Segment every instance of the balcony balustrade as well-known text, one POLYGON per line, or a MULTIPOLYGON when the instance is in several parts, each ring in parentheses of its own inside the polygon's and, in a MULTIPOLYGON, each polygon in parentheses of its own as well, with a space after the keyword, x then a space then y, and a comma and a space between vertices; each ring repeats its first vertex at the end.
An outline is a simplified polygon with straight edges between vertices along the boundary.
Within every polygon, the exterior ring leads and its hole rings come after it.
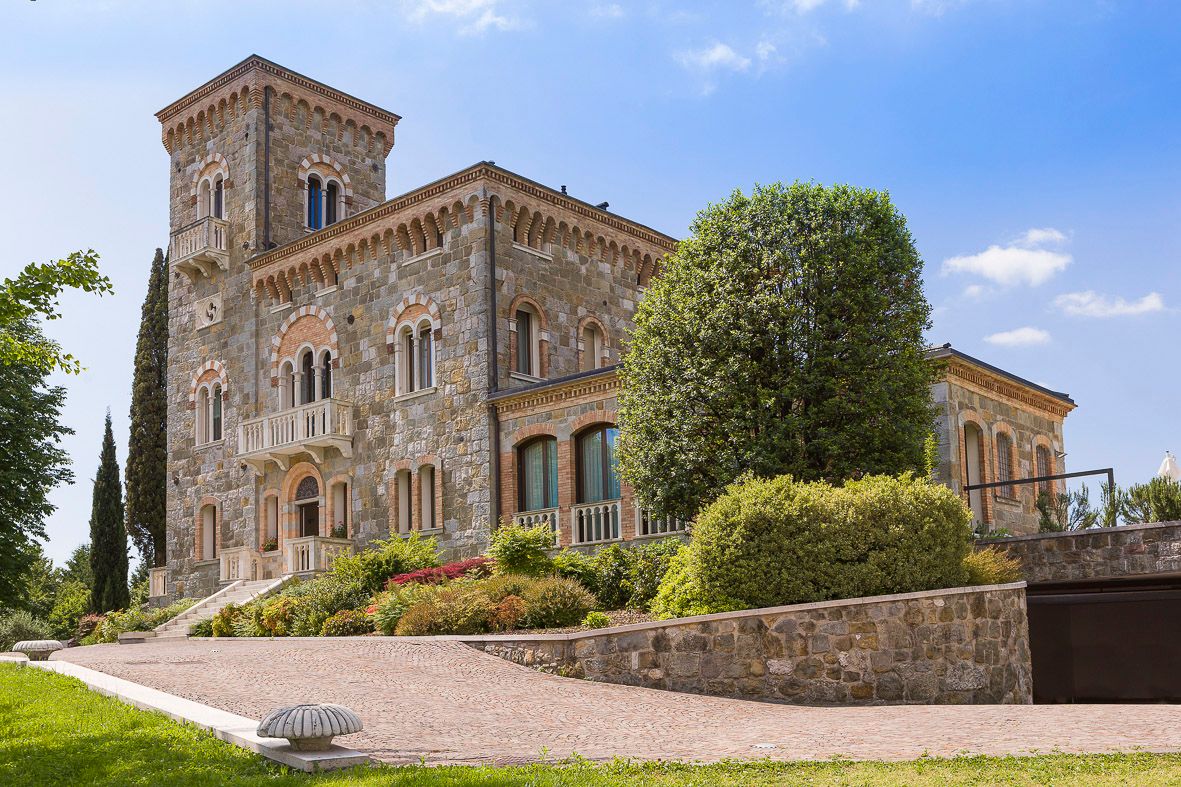
POLYGON ((228 221, 209 216, 199 220, 174 232, 170 238, 169 258, 174 269, 187 275, 195 282, 199 277, 210 278, 215 269, 228 270, 229 261, 228 244, 228 221))
POLYGON ((273 461, 283 470, 287 469, 290 458, 301 453, 308 453, 318 463, 323 463, 325 449, 334 448, 347 458, 352 456, 353 419, 351 402, 335 399, 324 399, 243 422, 239 427, 238 442, 238 457, 262 475, 267 461, 273 461))
POLYGON ((520 512, 513 515, 513 523, 531 528, 543 524, 549 526, 552 532, 556 535, 558 530, 559 514, 559 508, 551 508, 534 511, 520 512))
POLYGON ((284 545, 284 550, 286 561, 286 573, 305 574, 329 570, 338 556, 351 554, 353 550, 353 542, 347 539, 313 536, 287 539, 284 545))
POLYGON ((618 540, 620 539, 620 515, 621 501, 617 499, 577 505, 571 509, 571 539, 573 544, 590 544, 618 540))
POLYGON ((260 578, 257 552, 249 547, 242 546, 224 549, 219 556, 220 566, 220 582, 231 582, 239 580, 254 580, 260 578))
POLYGON ((166 582, 166 574, 167 570, 165 567, 149 568, 149 598, 156 598, 167 595, 166 582))
POLYGON ((645 537, 681 533, 687 531, 687 522, 671 517, 655 517, 646 509, 636 506, 636 514, 635 531, 636 537, 645 537))

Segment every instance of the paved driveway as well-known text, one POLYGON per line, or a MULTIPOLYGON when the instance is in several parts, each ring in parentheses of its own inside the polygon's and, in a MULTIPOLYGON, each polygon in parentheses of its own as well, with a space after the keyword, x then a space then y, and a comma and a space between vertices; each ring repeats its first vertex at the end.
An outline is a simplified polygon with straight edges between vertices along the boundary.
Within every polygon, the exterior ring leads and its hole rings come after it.
POLYGON ((861 708, 812 708, 715 698, 561 678, 514 665, 455 642, 375 637, 354 639, 173 641, 131 645, 101 645, 60 651, 53 656, 249 717, 260 718, 273 707, 300 702, 333 702, 349 706, 360 714, 366 730, 341 742, 389 762, 507 763, 578 754, 595 760, 621 757, 710 761, 725 758, 826 759, 837 755, 860 759, 911 759, 923 755, 948 756, 960 753, 1101 752, 1135 749, 1181 751, 1181 729, 1177 705, 974 706, 900 706, 861 708))

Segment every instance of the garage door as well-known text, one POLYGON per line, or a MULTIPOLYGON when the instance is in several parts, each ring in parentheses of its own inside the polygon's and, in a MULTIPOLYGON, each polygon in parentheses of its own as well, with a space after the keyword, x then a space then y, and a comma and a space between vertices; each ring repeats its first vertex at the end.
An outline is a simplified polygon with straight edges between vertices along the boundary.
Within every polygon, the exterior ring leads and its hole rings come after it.
POLYGON ((1181 580, 1153 580, 1096 582, 1076 585, 1031 586, 1027 593, 1035 702, 1181 702, 1181 580))

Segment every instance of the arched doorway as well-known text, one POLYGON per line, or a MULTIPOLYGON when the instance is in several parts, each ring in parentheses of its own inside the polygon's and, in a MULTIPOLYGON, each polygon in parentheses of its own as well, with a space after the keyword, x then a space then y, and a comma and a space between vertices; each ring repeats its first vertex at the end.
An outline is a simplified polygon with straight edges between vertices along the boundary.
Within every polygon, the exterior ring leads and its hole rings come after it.
POLYGON ((300 537, 315 536, 320 535, 319 522, 319 487, 316 478, 312 476, 307 476, 299 482, 296 490, 295 501, 300 537))

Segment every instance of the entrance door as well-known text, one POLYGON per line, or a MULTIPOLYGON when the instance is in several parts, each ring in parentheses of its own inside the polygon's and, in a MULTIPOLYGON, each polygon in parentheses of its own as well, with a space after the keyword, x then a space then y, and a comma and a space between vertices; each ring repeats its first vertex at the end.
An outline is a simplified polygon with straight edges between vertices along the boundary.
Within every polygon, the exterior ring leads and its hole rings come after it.
POLYGON ((300 537, 319 536, 319 512, 318 502, 314 501, 299 505, 300 537))

